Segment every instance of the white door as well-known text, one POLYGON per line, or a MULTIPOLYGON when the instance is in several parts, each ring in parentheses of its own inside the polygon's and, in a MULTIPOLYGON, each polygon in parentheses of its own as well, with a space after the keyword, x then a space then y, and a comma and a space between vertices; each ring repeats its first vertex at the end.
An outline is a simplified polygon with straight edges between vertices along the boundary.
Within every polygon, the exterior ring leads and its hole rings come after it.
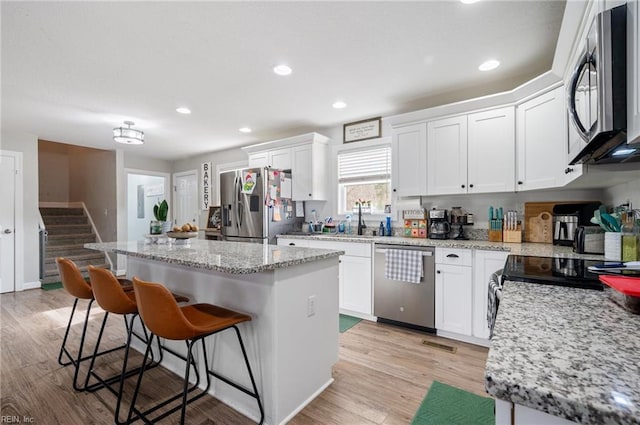
POLYGON ((0 292, 2 293, 15 291, 15 193, 16 171, 16 159, 12 156, 2 154, 0 157, 0 183, 0 199, 2 199, 2 208, 0 208, 0 292))
POLYGON ((371 258, 344 255, 340 257, 339 272, 339 282, 340 286, 339 295, 339 304, 340 308, 365 314, 371 315, 372 311, 371 274, 371 258))
POLYGON ((435 289, 436 303, 436 313, 435 322, 437 330, 447 331, 469 336, 472 334, 472 268, 468 267, 436 264, 436 285, 435 289))
POLYGON ((198 191, 197 170, 186 172, 173 174, 174 195, 173 204, 174 202, 173 215, 171 212, 171 205, 169 213, 173 218, 173 223, 180 226, 186 223, 197 223, 198 215, 198 191))

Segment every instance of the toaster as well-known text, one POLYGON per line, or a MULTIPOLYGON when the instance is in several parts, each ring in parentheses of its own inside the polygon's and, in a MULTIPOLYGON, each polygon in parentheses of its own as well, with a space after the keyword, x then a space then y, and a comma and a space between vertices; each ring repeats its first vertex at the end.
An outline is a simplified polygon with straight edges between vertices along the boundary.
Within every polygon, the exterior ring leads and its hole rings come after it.
POLYGON ((574 236, 573 249, 575 253, 594 254, 604 254, 604 231, 598 226, 578 226, 575 231, 574 236))

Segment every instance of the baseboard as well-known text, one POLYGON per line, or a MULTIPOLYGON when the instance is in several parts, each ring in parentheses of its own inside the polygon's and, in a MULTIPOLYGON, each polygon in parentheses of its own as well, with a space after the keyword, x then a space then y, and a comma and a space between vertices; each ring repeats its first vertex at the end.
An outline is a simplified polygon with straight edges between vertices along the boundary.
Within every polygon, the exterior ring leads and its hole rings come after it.
POLYGON ((115 275, 119 277, 126 276, 126 269, 118 269, 116 270, 112 270, 112 271, 115 275))
POLYGON ((377 319, 376 317, 369 314, 366 314, 353 311, 346 309, 340 309, 338 313, 366 320, 375 322, 377 319))
POLYGON ((486 339, 477 337, 458 334, 451 332, 446 331, 438 330, 437 335, 441 337, 452 339, 472 344, 486 347, 490 347, 490 341, 486 339))
MULTIPOLYGON (((334 382, 334 378, 331 378, 315 392, 306 400, 302 403, 289 415, 281 421, 279 425, 282 425, 287 423, 291 420, 310 403, 317 397, 330 385, 334 382)), ((257 420, 258 418, 253 419, 257 420)))
POLYGON ((36 281, 34 282, 25 282, 22 286, 21 291, 24 290, 37 289, 41 288, 41 283, 40 281, 36 281))

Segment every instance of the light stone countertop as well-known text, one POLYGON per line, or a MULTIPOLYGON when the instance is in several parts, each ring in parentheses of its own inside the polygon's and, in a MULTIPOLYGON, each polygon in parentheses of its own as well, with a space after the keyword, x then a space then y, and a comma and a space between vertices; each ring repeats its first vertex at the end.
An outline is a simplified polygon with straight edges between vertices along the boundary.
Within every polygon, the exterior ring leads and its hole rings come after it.
POLYGON ((197 269, 201 269, 233 274, 245 274, 263 272, 334 257, 344 254, 344 251, 280 246, 254 243, 213 241, 193 239, 188 245, 181 245, 173 243, 161 244, 146 244, 140 241, 136 241, 101 243, 86 243, 85 248, 164 262, 197 269))
POLYGON ((277 235, 281 238, 306 239, 329 241, 389 244, 411 246, 424 246, 450 248, 460 248, 499 251, 507 251, 511 254, 518 255, 564 258, 576 258, 598 260, 604 260, 603 255, 589 254, 576 254, 571 247, 540 243, 512 243, 492 242, 484 240, 461 240, 449 239, 445 240, 417 238, 348 235, 340 236, 336 234, 312 233, 298 233, 294 234, 277 235))
POLYGON ((640 424, 640 315, 631 314, 612 302, 606 292, 521 282, 505 281, 485 371, 485 385, 488 393, 495 397, 584 424, 640 424))

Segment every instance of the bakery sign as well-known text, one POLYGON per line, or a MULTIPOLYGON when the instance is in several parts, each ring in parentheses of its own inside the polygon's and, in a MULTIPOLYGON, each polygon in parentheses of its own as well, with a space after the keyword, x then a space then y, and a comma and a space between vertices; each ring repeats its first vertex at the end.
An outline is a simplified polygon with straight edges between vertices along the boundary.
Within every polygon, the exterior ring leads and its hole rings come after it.
POLYGON ((343 125, 344 143, 372 139, 381 137, 381 117, 377 117, 369 119, 346 124, 343 125))
POLYGON ((202 180, 201 191, 201 209, 208 210, 211 198, 211 162, 203 162, 201 166, 201 176, 202 180))

